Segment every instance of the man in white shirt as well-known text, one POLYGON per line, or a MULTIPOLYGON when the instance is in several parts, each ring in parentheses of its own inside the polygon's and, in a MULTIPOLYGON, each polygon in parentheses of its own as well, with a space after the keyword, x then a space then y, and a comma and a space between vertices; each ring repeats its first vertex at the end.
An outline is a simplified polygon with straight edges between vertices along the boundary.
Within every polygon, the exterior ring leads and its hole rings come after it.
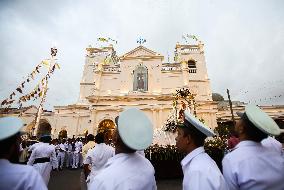
POLYGON ((87 154, 90 149, 94 148, 96 144, 95 142, 95 138, 93 134, 88 134, 86 138, 86 144, 84 144, 82 148, 82 152, 83 162, 85 161, 87 154))
POLYGON ((58 168, 58 162, 57 160, 54 146, 49 144, 51 141, 51 136, 49 135, 44 135, 40 138, 40 142, 32 152, 32 153, 27 164, 28 165, 32 165, 42 176, 47 186, 50 178, 50 173, 53 167, 54 168, 58 168))
MULTIPOLYGON (((82 148, 82 151, 83 165, 84 163, 85 162, 88 151, 95 147, 94 136, 93 134, 88 134, 86 138, 86 144, 84 144, 82 148)), ((87 177, 86 173, 89 173, 91 170, 91 165, 87 164, 87 165, 88 166, 84 165, 84 168, 81 173, 80 178, 81 190, 83 190, 87 189, 87 185, 86 180, 87 177)))
POLYGON ((72 167, 73 163, 73 159, 72 148, 72 142, 70 141, 72 141, 69 137, 67 143, 66 141, 67 145, 65 146, 66 150, 66 158, 67 156, 66 162, 66 166, 67 168, 72 167))
POLYGON ((88 151, 88 152, 84 161, 84 170, 85 176, 88 176, 86 181, 87 181, 88 186, 92 181, 93 179, 103 168, 103 167, 107 162, 109 158, 113 157, 115 152, 113 147, 110 146, 105 144, 104 141, 104 134, 100 133, 98 133, 95 138, 95 140, 96 146, 88 151), (89 170, 89 165, 91 166, 91 170, 89 170))
POLYGON ((77 138, 73 148, 73 163, 72 167, 73 169, 77 169, 79 166, 80 156, 82 148, 82 142, 79 141, 79 138, 77 138))
POLYGON ((154 169, 150 161, 136 152, 138 150, 143 150, 148 147, 152 143, 153 133, 153 127, 151 122, 147 116, 143 112, 136 108, 132 108, 124 111, 120 113, 118 120, 116 120, 117 128, 115 133, 113 141, 115 145, 115 156, 114 156, 108 160, 101 172, 94 177, 89 189, 105 189, 109 190, 114 189, 124 189, 147 190, 151 190, 156 189, 156 183, 154 175, 154 169))
POLYGON ((7 190, 48 190, 42 178, 38 172, 32 167, 18 164, 14 163, 18 161, 19 155, 19 146, 21 137, 20 136, 20 130, 23 125, 22 121, 18 118, 14 117, 4 117, 0 119, 0 189, 7 190))
POLYGON ((28 148, 28 152, 31 153, 35 148, 38 144, 39 142, 35 143, 34 144, 29 146, 28 148))
POLYGON ((66 149, 65 150, 65 146, 64 142, 65 144, 65 139, 64 139, 62 140, 61 141, 61 142, 58 146, 58 153, 57 157, 58 163, 58 169, 61 170, 63 169, 63 166, 65 157, 65 153, 66 149))
POLYGON ((183 181, 183 190, 226 190, 227 188, 226 182, 214 160, 205 152, 203 147, 206 136, 213 136, 214 132, 209 128, 202 123, 192 115, 186 110, 184 113, 185 119, 183 124, 178 125, 178 135, 176 138, 176 145, 178 150, 182 152, 187 154, 185 158, 181 162, 182 167, 184 176, 183 181))
POLYGON ((258 190, 262 189, 277 190, 284 190, 284 157, 282 156, 276 151, 263 146, 260 142, 269 135, 280 135, 280 130, 276 123, 264 112, 256 106, 252 105, 247 105, 245 108, 245 114, 237 113, 241 118, 236 124, 235 129, 239 136, 240 142, 233 151, 225 156, 222 162, 223 166, 223 173, 230 190, 237 190, 241 189, 258 190))

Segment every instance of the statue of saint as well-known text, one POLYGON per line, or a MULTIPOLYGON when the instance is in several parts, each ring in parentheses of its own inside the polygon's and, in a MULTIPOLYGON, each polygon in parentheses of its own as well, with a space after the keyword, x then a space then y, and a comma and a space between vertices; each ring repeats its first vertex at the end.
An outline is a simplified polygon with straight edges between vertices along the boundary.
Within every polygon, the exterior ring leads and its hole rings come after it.
POLYGON ((142 73, 138 73, 137 78, 137 89, 140 90, 144 90, 144 83, 143 74, 142 73))

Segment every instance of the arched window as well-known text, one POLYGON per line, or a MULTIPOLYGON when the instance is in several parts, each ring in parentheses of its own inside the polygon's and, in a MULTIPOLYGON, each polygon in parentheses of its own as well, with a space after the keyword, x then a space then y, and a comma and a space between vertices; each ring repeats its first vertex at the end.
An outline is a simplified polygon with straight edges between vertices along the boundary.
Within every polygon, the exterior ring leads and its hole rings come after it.
POLYGON ((193 60, 189 60, 188 63, 188 67, 189 69, 196 68, 196 62, 193 60))
POLYGON ((188 60, 188 65, 189 73, 196 73, 196 62, 193 60, 188 60))
POLYGON ((136 91, 147 91, 148 89, 148 71, 146 67, 145 66, 139 65, 134 71, 134 77, 133 90, 136 91))

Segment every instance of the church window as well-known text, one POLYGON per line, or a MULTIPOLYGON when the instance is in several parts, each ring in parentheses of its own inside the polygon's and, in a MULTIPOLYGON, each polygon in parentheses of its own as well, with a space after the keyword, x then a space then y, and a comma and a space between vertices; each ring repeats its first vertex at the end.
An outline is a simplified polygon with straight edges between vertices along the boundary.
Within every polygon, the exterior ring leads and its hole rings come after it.
POLYGON ((196 73, 196 62, 194 60, 190 60, 189 59, 188 64, 189 73, 196 73))
POLYGON ((139 65, 134 71, 134 75, 133 90, 136 91, 147 91, 148 89, 148 71, 146 67, 141 65, 139 65))

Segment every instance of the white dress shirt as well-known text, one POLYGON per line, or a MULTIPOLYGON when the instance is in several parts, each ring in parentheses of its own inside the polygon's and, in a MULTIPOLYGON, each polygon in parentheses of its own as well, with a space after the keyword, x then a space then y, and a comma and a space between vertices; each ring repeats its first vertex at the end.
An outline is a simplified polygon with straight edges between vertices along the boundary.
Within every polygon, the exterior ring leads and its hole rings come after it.
POLYGON ((33 165, 33 166, 42 176, 46 184, 48 184, 50 176, 50 173, 52 169, 52 167, 54 168, 58 168, 58 163, 55 152, 55 149, 53 145, 49 145, 48 143, 44 143, 40 142, 35 148, 34 150, 33 150, 28 162, 26 163, 29 165, 33 165), (35 159, 37 159, 38 158, 50 158, 50 162, 40 163, 38 163, 34 164, 35 159))
POLYGON ((130 154, 122 153, 116 154, 114 157, 110 158, 103 169, 100 173, 96 175, 89 187, 94 190, 96 189, 103 190, 131 190, 129 189, 138 190, 151 190, 156 189, 156 183, 154 175, 154 169, 152 165, 149 160, 135 152, 136 153, 128 153, 130 154))
POLYGON ((60 143, 59 146, 59 150, 66 152, 64 151, 66 151, 65 146, 63 143, 60 143))
POLYGON ((184 175, 183 182, 183 190, 226 190, 227 186, 223 176, 220 171, 214 160, 212 160, 210 156, 206 153, 205 152, 203 147, 200 147, 195 149, 186 156, 181 162, 182 167, 184 175))
POLYGON ((32 152, 39 143, 36 143, 28 147, 28 151, 31 152, 32 152))
POLYGON ((282 148, 282 144, 274 138, 273 138, 269 136, 269 137, 262 140, 261 142, 262 146, 263 146, 272 150, 274 150, 278 152, 282 155, 284 154, 282 148))
POLYGON ((93 178, 100 172, 103 167, 107 162, 109 158, 113 157, 115 152, 113 147, 109 146, 104 143, 99 143, 101 144, 98 144, 87 152, 86 159, 84 160, 84 164, 90 164, 91 166, 91 172, 87 180, 88 183, 92 182, 93 178))
POLYGON ((85 160, 87 155, 88 151, 95 147, 96 143, 93 141, 89 141, 89 142, 84 145, 83 144, 82 150, 82 154, 83 160, 85 160))
POLYGON ((47 190, 47 188, 41 176, 40 175, 33 167, 29 166, 10 163, 8 160, 4 159, 0 159, 0 189, 3 190, 47 190))
POLYGON ((224 158, 222 162, 223 166, 223 173, 230 190, 270 190, 284 190, 284 159, 277 151, 271 150, 263 146, 259 143, 252 141, 241 141, 232 152, 227 154, 224 158))

